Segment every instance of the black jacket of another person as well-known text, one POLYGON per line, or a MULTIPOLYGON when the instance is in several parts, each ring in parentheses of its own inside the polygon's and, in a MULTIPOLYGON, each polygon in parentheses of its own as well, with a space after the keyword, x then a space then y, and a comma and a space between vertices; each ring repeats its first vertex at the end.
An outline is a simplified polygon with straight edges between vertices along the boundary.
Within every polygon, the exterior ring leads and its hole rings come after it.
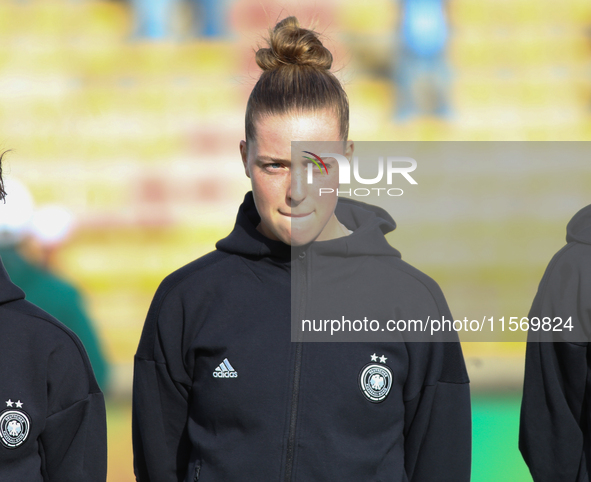
POLYGON ((292 283, 305 283, 304 292, 328 296, 344 289, 368 301, 368 316, 401 319, 451 316, 438 284, 400 259, 400 254, 388 244, 384 234, 394 229, 394 221, 383 209, 339 197, 335 215, 353 233, 343 238, 313 243, 293 254, 289 245, 263 237, 256 229, 260 219, 249 192, 239 211, 234 231, 216 244, 217 250, 181 268, 163 281, 150 307, 135 360, 133 416, 134 465, 138 482, 214 482, 263 481, 414 482, 433 481, 468 482, 470 478, 471 434, 469 382, 459 342, 386 342, 291 342, 291 308, 292 283), (306 269, 324 264, 342 263, 351 276, 336 276, 331 270, 317 270, 305 280, 306 269), (362 282, 378 272, 386 273, 388 282, 377 287, 365 286, 362 282), (299 264, 300 279, 292 280, 295 262, 299 264), (361 280, 354 290, 347 290, 352 280, 361 280))
POLYGON ((25 293, 12 283, 0 261, 0 482, 102 482, 106 481, 107 463, 106 420, 104 399, 95 379, 86 352, 76 335, 57 320, 24 299, 25 293))
POLYGON ((521 412, 519 447, 535 482, 576 482, 589 481, 588 468, 591 461, 590 456, 591 428, 591 355, 588 344, 591 325, 591 205, 581 209, 567 225, 567 244, 553 257, 544 274, 529 314, 530 320, 535 317, 552 319, 552 331, 555 326, 564 330, 569 319, 573 327, 583 333, 579 340, 539 342, 540 337, 558 336, 569 331, 529 333, 526 357, 524 389, 521 412), (563 321, 560 327, 558 317, 563 321))

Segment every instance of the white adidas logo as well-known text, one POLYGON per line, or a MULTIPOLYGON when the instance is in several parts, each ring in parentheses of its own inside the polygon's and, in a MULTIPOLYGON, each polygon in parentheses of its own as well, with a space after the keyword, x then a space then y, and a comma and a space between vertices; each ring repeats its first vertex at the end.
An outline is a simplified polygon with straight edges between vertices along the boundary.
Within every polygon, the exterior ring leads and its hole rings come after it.
POLYGON ((238 373, 234 369, 226 357, 221 364, 217 367, 215 369, 213 373, 213 377, 220 378, 238 378, 238 373))

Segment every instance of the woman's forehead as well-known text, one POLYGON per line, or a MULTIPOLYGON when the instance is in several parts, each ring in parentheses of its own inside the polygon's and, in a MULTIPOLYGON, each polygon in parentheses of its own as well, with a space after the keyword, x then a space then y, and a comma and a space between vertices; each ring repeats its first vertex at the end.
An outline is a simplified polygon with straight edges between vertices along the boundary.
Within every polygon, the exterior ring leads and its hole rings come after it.
POLYGON ((256 134, 255 143, 260 154, 274 156, 278 154, 283 155, 291 151, 291 141, 310 141, 314 142, 327 141, 340 141, 340 133, 339 119, 333 111, 327 110, 310 111, 280 114, 273 114, 262 116, 255 121, 255 128, 256 134))

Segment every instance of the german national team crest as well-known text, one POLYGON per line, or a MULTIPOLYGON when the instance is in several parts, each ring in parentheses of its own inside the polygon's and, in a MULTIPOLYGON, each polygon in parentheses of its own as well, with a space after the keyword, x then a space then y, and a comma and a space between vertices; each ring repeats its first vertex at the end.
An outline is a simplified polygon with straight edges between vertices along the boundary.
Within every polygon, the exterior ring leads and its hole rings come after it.
POLYGON ((17 402, 13 402, 9 399, 6 403, 9 408, 0 413, 0 440, 4 446, 10 449, 16 448, 25 442, 30 432, 30 420, 28 416, 24 411, 12 408, 15 404, 18 408, 22 408, 23 404, 20 400, 17 402))
POLYGON ((367 364, 361 371, 359 381, 361 390, 368 400, 374 403, 382 402, 387 396, 391 389, 393 381, 393 375, 391 370, 385 363, 387 359, 385 356, 378 357, 374 353, 371 357, 373 362, 378 360, 384 364, 373 363, 367 364))

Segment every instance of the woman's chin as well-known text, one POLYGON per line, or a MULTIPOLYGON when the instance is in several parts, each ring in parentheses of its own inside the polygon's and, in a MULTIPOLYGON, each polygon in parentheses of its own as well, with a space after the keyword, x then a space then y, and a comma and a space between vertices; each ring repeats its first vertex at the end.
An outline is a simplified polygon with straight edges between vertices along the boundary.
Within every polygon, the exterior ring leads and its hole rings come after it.
POLYGON ((291 225, 289 226, 282 226, 273 230, 272 236, 267 235, 267 237, 276 239, 288 245, 295 247, 305 245, 310 243, 318 237, 320 233, 308 226, 295 227, 291 225))
POLYGON ((292 229, 289 242, 286 244, 290 244, 292 246, 300 246, 308 244, 316 239, 319 233, 313 233, 308 231, 296 230, 292 229))

